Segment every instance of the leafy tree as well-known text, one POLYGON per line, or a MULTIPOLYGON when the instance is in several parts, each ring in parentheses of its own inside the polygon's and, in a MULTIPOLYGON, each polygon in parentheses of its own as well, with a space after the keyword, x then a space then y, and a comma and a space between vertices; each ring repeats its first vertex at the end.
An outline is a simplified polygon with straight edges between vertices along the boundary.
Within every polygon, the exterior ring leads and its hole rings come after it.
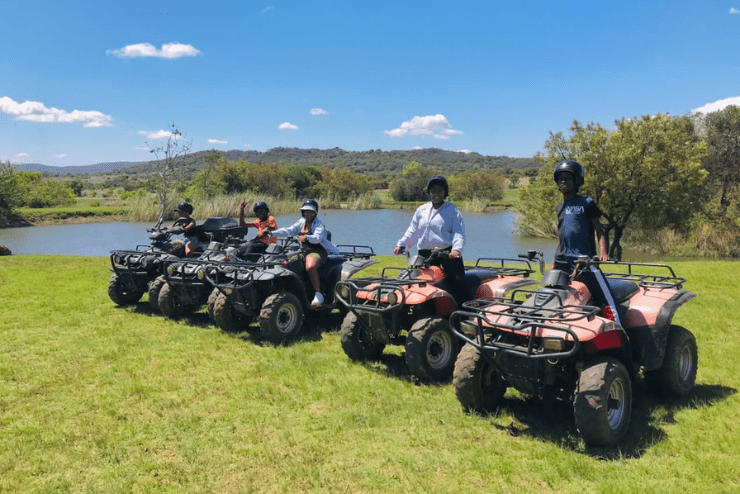
POLYGON ((495 201, 503 198, 507 180, 506 176, 498 172, 479 171, 475 172, 466 172, 462 174, 452 176, 448 178, 451 190, 451 195, 457 200, 463 200, 484 199, 490 201, 495 201))
POLYGON ((5 163, 0 162, 0 220, 6 221, 14 216, 14 211, 16 207, 20 206, 22 202, 21 191, 18 186, 18 182, 17 175, 14 168, 7 160, 5 163))
POLYGON ((243 161, 233 162, 221 160, 214 171, 214 177, 224 192, 230 194, 246 192, 264 196, 283 197, 289 193, 289 186, 283 174, 283 167, 275 164, 260 164, 248 163, 243 161))
POLYGON ((703 161, 704 168, 708 171, 709 175, 707 185, 719 193, 720 211, 721 215, 725 215, 731 202, 732 193, 740 183, 740 107, 732 105, 722 110, 708 114, 705 118, 706 138, 708 146, 708 151, 703 161))
POLYGON ((347 200, 356 198, 363 194, 371 192, 373 189, 372 183, 365 176, 355 173, 345 168, 336 168, 325 173, 320 188, 322 195, 329 194, 337 200, 347 200))
POLYGON ((399 201, 423 201, 427 199, 426 188, 426 182, 436 173, 433 169, 425 166, 418 162, 414 161, 405 166, 400 176, 393 181, 390 188, 390 193, 394 200, 399 201))
POLYGON ((156 159, 153 164, 157 178, 149 183, 153 192, 157 193, 161 208, 160 218, 164 218, 171 205, 171 196, 175 186, 181 178, 181 168, 185 163, 185 158, 190 149, 190 143, 183 142, 183 136, 176 124, 172 123, 165 143, 153 146, 145 142, 156 159))
POLYGON ((210 150, 204 159, 205 165, 196 176, 191 187, 188 188, 188 195, 193 195, 197 197, 208 198, 214 197, 221 192, 220 185, 216 179, 214 172, 220 161, 222 154, 216 150, 210 150))
POLYGON ((667 227, 679 228, 686 227, 690 218, 700 209, 700 191, 707 172, 701 168, 701 161, 706 152, 706 145, 693 130, 691 120, 686 116, 657 115, 616 121, 616 130, 608 131, 600 125, 591 123, 585 126, 575 120, 570 129, 572 135, 567 139, 560 133, 551 135, 546 144, 545 166, 520 197, 524 221, 531 220, 533 212, 542 211, 546 205, 537 202, 546 201, 550 214, 554 217, 554 206, 562 197, 557 193, 552 174, 553 167, 563 158, 579 160, 586 168, 586 180, 581 192, 594 198, 604 214, 607 233, 613 232, 613 240, 608 254, 615 258, 621 258, 621 240, 628 225, 655 231, 667 227), (544 191, 548 182, 553 194, 544 191))
POLYGON ((294 165, 286 168, 284 173, 287 181, 294 193, 294 198, 318 197, 319 193, 319 185, 323 179, 321 169, 315 166, 299 165, 294 165))
POLYGON ((72 189, 65 183, 61 181, 49 178, 43 178, 41 172, 16 172, 16 181, 18 189, 20 192, 21 201, 19 205, 34 208, 39 208, 59 206, 69 206, 75 204, 75 195, 72 189))

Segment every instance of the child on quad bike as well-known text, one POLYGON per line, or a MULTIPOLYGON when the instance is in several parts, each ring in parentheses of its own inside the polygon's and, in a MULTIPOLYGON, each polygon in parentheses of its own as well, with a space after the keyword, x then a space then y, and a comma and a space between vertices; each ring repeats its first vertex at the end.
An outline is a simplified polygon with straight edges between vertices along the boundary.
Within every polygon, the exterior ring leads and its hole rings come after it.
POLYGON ((265 231, 275 231, 278 227, 275 218, 269 214, 269 207, 267 203, 263 201, 256 202, 253 207, 253 211, 257 217, 256 221, 250 222, 245 222, 245 214, 246 202, 242 201, 240 205, 240 210, 239 221, 241 226, 246 227, 254 227, 258 229, 258 235, 238 248, 238 258, 252 260, 257 258, 264 253, 269 245, 277 242, 277 238, 272 238, 264 235, 265 231))
POLYGON ((427 192, 431 200, 417 209, 407 230, 394 249, 394 254, 398 255, 418 242, 418 254, 423 257, 429 258, 433 249, 449 250, 449 255, 436 257, 430 264, 441 266, 447 277, 447 281, 451 294, 459 305, 471 299, 465 283, 465 271, 462 255, 466 240, 464 221, 457 207, 452 203, 445 200, 449 194, 449 188, 446 178, 442 176, 433 176, 427 183, 427 192))
POLYGON ((196 222, 191 216, 194 209, 190 203, 182 202, 175 209, 179 216, 172 225, 172 228, 183 228, 184 241, 177 240, 168 252, 176 252, 183 249, 184 243, 184 252, 186 257, 201 246, 195 231, 196 227, 196 222))
MULTIPOLYGON (((584 168, 578 161, 566 160, 556 165, 553 176, 559 190, 563 195, 563 199, 556 207, 559 243, 556 250, 553 268, 572 274, 579 256, 595 257, 596 253, 594 234, 599 239, 599 260, 608 262, 607 246, 603 228, 599 220, 602 213, 593 199, 577 194, 584 181, 584 168)), ((609 308, 615 321, 621 325, 615 301, 602 272, 594 265, 578 273, 576 277, 588 287, 592 295, 600 306, 609 308)))
POLYGON ((300 209, 302 218, 289 227, 281 228, 271 232, 267 229, 263 235, 278 237, 293 236, 297 235, 297 239, 301 244, 301 255, 305 261, 305 269, 315 291, 314 297, 311 303, 312 309, 324 305, 324 298, 320 286, 319 268, 325 263, 329 254, 337 255, 340 253, 327 237, 327 231, 321 221, 317 218, 318 210, 318 203, 313 199, 306 199, 300 209))

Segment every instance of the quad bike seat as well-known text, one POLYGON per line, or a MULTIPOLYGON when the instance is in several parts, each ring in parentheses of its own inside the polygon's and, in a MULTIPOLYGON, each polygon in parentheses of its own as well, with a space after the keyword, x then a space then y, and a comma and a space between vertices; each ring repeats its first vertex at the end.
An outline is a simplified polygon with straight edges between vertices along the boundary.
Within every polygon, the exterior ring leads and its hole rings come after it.
POLYGON ((479 286, 482 282, 498 276, 491 271, 486 269, 469 269, 465 271, 465 281, 466 285, 471 286, 479 286))
POLYGON ((620 303, 630 298, 635 293, 639 291, 639 287, 636 283, 626 280, 611 279, 607 278, 607 282, 614 298, 616 303, 620 303))

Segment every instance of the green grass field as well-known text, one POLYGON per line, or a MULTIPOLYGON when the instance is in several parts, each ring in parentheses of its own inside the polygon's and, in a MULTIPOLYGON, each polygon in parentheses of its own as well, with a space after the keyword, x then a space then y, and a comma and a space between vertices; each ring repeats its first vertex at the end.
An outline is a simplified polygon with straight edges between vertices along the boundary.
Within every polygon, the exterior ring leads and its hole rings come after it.
POLYGON ((699 369, 695 393, 683 400, 656 399, 637 384, 630 435, 620 449, 589 450, 577 436, 568 404, 545 404, 509 391, 501 411, 490 417, 463 414, 451 384, 429 385, 414 383, 406 371, 400 348, 387 352, 379 363, 364 365, 350 362, 341 350, 336 321, 308 321, 302 340, 282 347, 263 343, 254 334, 226 335, 211 325, 204 311, 177 322, 150 313, 145 302, 122 310, 107 298, 108 259, 64 256, 9 256, 0 260, 0 493, 226 492, 459 493, 630 493, 635 492, 740 493, 740 324, 737 316, 740 263, 720 261, 678 262, 672 265, 698 296, 679 310, 674 322, 693 330, 699 345, 699 369))

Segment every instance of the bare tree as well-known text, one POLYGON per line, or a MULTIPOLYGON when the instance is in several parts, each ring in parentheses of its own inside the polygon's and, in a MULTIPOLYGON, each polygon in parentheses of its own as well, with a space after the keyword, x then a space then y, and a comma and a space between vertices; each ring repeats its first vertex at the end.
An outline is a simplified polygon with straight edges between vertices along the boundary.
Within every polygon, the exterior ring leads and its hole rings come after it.
POLYGON ((182 133, 177 127, 175 123, 172 123, 169 128, 165 143, 153 146, 148 142, 145 144, 149 147, 150 153, 155 154, 156 160, 155 167, 158 178, 153 184, 153 189, 157 193, 161 208, 158 226, 162 221, 171 205, 172 200, 171 196, 174 186, 178 181, 185 156, 189 153, 191 142, 184 142, 182 133))

